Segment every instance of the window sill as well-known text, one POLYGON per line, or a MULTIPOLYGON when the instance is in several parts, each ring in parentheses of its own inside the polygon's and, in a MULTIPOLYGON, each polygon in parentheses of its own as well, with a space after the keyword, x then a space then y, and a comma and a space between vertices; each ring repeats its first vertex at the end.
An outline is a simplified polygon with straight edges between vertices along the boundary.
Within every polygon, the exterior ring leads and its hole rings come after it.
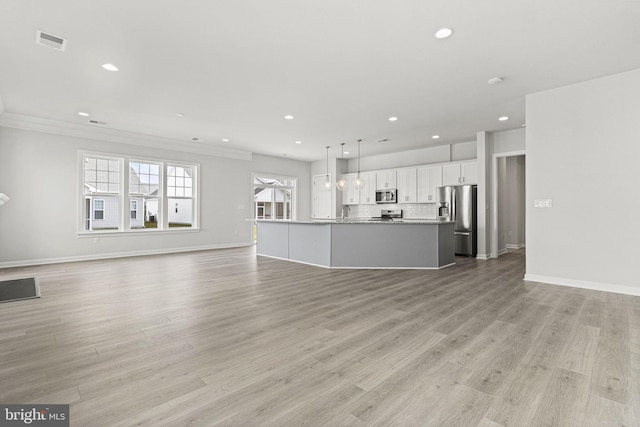
POLYGON ((200 232, 200 228, 186 228, 176 227, 178 228, 162 229, 144 229, 122 230, 108 230, 102 231, 98 230, 77 232, 76 235, 79 238, 86 238, 98 236, 112 236, 135 235, 146 235, 151 234, 155 235, 172 234, 195 233, 200 232))

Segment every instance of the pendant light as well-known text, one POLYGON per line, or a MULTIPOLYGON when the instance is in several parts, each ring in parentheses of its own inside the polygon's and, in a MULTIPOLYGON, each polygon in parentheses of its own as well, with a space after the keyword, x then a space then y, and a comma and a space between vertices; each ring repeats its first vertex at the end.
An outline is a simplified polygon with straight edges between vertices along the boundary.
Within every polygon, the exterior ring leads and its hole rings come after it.
POLYGON ((360 176, 360 145, 362 141, 360 138, 358 141, 358 146, 357 167, 357 176, 354 185, 357 190, 362 190, 365 186, 365 182, 360 176))
MULTIPOLYGON (((345 189, 346 185, 346 180, 341 176, 339 180, 336 182, 336 186, 339 191, 343 191, 345 189)), ((341 167, 343 166, 344 156, 344 148, 345 142, 341 143, 341 150, 342 148, 341 158, 342 162, 341 163, 341 167)))
POLYGON ((330 146, 326 146, 326 176, 324 184, 324 190, 327 191, 331 191, 332 187, 332 184, 330 179, 329 170, 329 150, 330 146))

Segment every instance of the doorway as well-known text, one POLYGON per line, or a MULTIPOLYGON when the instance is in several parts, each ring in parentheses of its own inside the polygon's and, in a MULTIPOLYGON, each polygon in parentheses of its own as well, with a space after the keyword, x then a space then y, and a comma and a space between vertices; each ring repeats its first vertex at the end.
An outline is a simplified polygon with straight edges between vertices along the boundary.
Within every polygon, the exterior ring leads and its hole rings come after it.
POLYGON ((525 207, 525 181, 526 159, 524 150, 515 152, 493 154, 492 173, 491 243, 491 258, 496 258, 510 250, 515 250, 525 248, 526 244, 525 226, 526 222, 525 207))

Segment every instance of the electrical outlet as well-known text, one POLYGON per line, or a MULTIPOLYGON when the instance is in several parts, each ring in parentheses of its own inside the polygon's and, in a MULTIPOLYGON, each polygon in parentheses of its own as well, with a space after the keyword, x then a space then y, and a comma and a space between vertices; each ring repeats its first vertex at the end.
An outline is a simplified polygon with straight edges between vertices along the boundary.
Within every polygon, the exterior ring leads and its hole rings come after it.
POLYGON ((552 206, 552 199, 545 199, 541 200, 535 200, 534 203, 534 207, 537 208, 551 208, 552 206))

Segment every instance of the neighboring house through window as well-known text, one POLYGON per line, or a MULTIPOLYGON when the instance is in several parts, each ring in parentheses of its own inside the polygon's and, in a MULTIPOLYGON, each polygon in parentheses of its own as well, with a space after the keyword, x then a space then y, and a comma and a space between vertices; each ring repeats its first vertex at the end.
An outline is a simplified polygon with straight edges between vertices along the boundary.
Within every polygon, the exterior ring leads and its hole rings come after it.
POLYGON ((104 220, 104 200, 102 199, 94 199, 93 202, 93 219, 96 220, 104 220))
POLYGON ((132 220, 136 220, 138 216, 137 215, 138 205, 138 201, 136 200, 131 200, 131 211, 130 216, 132 220))

